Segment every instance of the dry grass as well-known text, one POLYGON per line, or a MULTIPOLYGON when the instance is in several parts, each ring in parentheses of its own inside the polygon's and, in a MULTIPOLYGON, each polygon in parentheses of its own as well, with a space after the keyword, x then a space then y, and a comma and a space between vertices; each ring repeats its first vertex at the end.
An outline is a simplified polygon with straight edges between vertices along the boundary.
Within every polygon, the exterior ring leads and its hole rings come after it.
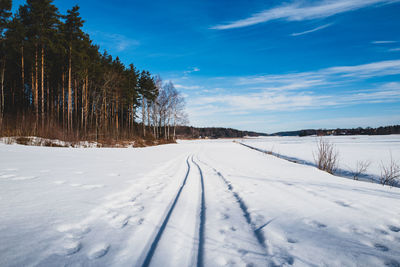
POLYGON ((364 175, 369 167, 371 163, 370 161, 357 161, 356 168, 353 170, 352 171, 353 178, 354 180, 358 180, 360 176, 364 175))
POLYGON ((317 151, 313 154, 315 162, 318 168, 331 174, 334 174, 337 168, 338 162, 338 156, 339 156, 338 152, 333 144, 322 138, 320 138, 317 144, 317 151))
POLYGON ((386 164, 385 165, 382 161, 381 164, 381 170, 380 183, 383 185, 395 186, 399 184, 400 180, 400 164, 393 159, 392 154, 390 154, 390 161, 386 164))

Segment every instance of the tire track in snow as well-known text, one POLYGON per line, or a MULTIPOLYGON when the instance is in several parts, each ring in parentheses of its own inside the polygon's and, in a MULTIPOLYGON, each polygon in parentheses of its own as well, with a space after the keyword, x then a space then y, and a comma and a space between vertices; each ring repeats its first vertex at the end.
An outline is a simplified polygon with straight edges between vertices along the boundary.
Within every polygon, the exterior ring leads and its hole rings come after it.
POLYGON ((199 171, 201 180, 201 199, 200 214, 199 235, 199 241, 197 259, 197 267, 203 267, 204 265, 204 259, 203 261, 204 255, 204 249, 205 229, 205 200, 204 183, 204 179, 202 171, 199 165, 194 161, 193 157, 192 156, 192 161, 197 167, 199 171))
MULTIPOLYGON (((191 173, 191 166, 189 162, 189 157, 186 161, 188 168, 184 180, 174 199, 172 204, 168 211, 166 216, 161 225, 159 229, 141 266, 144 267, 150 266, 152 260, 154 255, 157 254, 159 244, 163 237, 171 218, 175 212, 175 207, 179 206, 180 200, 181 193, 183 192, 188 180, 188 178, 191 173)), ((202 171, 200 167, 194 160, 192 155, 191 162, 197 166, 199 171, 201 192, 200 195, 199 220, 197 228, 198 228, 198 240, 196 260, 196 266, 200 267, 204 267, 204 257, 205 223, 205 200, 204 183, 204 179, 202 171)), ((174 227, 173 225, 170 227, 174 227)))
POLYGON ((227 187, 234 197, 239 205, 239 206, 242 211, 247 223, 248 223, 254 234, 259 244, 263 249, 267 251, 266 239, 262 231, 262 228, 266 226, 270 221, 266 224, 262 225, 262 226, 257 228, 255 223, 252 220, 246 204, 242 198, 240 197, 238 193, 234 191, 233 187, 230 181, 229 181, 216 169, 204 162, 199 160, 201 162, 206 165, 214 171, 221 179, 227 187))
POLYGON ((182 191, 186 184, 187 179, 189 175, 190 171, 189 156, 186 160, 187 166, 188 168, 185 177, 181 186, 175 197, 173 202, 160 228, 157 233, 155 238, 152 243, 148 252, 142 265, 142 267, 146 267, 150 265, 151 260, 156 250, 158 244, 166 227, 180 196, 182 191))
POLYGON ((272 219, 265 223, 257 227, 256 223, 252 219, 246 203, 234 189, 232 183, 221 174, 217 169, 206 163, 198 159, 201 163, 207 166, 214 171, 227 187, 227 189, 231 192, 243 213, 243 215, 246 221, 254 235, 259 245, 263 250, 265 252, 265 256, 269 257, 268 261, 266 265, 269 266, 285 266, 294 264, 294 258, 289 254, 286 251, 272 252, 272 248, 267 245, 267 241, 265 235, 264 237, 263 228, 270 224, 274 219, 272 219))

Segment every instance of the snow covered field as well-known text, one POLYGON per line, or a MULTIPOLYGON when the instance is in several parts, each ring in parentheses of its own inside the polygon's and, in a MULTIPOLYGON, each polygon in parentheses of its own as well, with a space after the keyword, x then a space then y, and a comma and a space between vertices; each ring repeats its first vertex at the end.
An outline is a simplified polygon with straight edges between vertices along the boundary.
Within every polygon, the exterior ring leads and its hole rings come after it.
MULTIPOLYGON (((310 166, 292 163, 248 148, 228 140, 208 141, 182 141, 178 144, 138 149, 107 149, 93 148, 79 149, 36 147, 0 144, 0 266, 240 266, 400 266, 400 189, 336 177, 310 166)), ((360 137, 343 139, 338 146, 342 156, 349 157, 342 161, 351 164, 351 155, 376 161, 385 159, 391 149, 394 158, 398 158, 400 137, 360 137)), ((274 142, 274 150, 283 154, 290 153, 300 158, 311 152, 314 145, 313 139, 292 139, 274 142)), ((248 141, 270 149, 273 141, 257 139, 248 141)), ((377 171, 371 165, 371 172, 377 171)))
MULTIPOLYGON (((381 164, 389 164, 391 157, 400 164, 400 135, 388 135, 386 136, 328 136, 323 138, 334 145, 339 155, 338 167, 342 170, 350 172, 356 168, 358 161, 369 162, 370 164, 367 170, 367 173, 378 178, 381 173, 381 164)), ((270 151, 285 156, 291 157, 309 162, 314 163, 314 155, 317 150, 317 143, 320 137, 311 136, 306 137, 272 137, 245 139, 241 142, 263 150, 270 151)))

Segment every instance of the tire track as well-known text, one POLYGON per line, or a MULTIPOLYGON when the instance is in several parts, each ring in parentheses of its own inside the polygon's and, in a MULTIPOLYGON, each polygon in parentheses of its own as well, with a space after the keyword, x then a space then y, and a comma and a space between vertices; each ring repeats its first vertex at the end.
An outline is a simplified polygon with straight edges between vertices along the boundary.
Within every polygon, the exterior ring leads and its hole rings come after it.
POLYGON ((198 183, 201 192, 199 192, 200 196, 200 203, 189 207, 189 210, 193 211, 193 218, 199 218, 193 221, 193 226, 196 230, 193 234, 193 248, 192 252, 193 260, 192 265, 195 261, 197 267, 204 267, 204 254, 205 232, 205 204, 204 181, 203 173, 199 165, 194 161, 193 156, 186 159, 187 166, 187 171, 184 180, 175 197, 151 245, 141 266, 146 267, 150 266, 153 258, 158 258, 161 251, 165 251, 166 234, 170 238, 171 232, 165 229, 180 227, 176 223, 176 218, 183 210, 177 210, 182 207, 183 201, 187 200, 187 194, 193 190, 192 186, 194 181, 192 176, 190 160, 191 160, 193 164, 197 166, 199 173, 200 179, 198 183), (186 184, 190 188, 185 189, 186 184), (196 236, 196 231, 199 234, 196 236), (154 255, 158 254, 158 256, 154 255))
POLYGON ((180 196, 182 191, 186 184, 187 179, 189 175, 190 171, 189 156, 186 160, 186 161, 188 168, 185 177, 181 186, 175 197, 175 198, 163 222, 160 228, 157 233, 157 234, 152 243, 148 252, 142 265, 142 267, 148 267, 155 252, 158 244, 166 227, 180 196))
POLYGON ((258 226, 251 217, 248 207, 244 200, 240 196, 234 189, 232 183, 221 174, 217 169, 202 161, 198 159, 198 161, 205 165, 214 171, 216 175, 220 178, 227 187, 228 191, 230 191, 236 200, 240 208, 247 223, 250 227, 260 247, 264 252, 267 258, 267 266, 272 266, 293 265, 295 260, 293 256, 289 254, 286 250, 276 247, 272 245, 267 245, 267 240, 264 234, 263 229, 273 221, 276 219, 271 219, 263 224, 258 226))
POLYGON ((204 265, 204 259, 203 261, 204 255, 204 250, 205 230, 205 218, 206 220, 205 213, 205 200, 204 183, 204 179, 202 171, 199 165, 194 161, 193 157, 192 156, 192 161, 197 167, 199 171, 201 180, 201 199, 200 214, 199 235, 199 241, 197 259, 197 267, 203 267, 204 265))
POLYGON ((238 193, 234 191, 233 187, 231 182, 229 181, 216 169, 204 162, 199 160, 201 162, 205 165, 206 165, 216 173, 221 179, 227 187, 234 197, 239 205, 239 206, 243 213, 243 215, 246 221, 249 225, 260 246, 266 251, 267 251, 266 239, 262 231, 262 228, 266 226, 268 223, 260 227, 256 227, 256 224, 253 222, 247 206, 243 199, 240 197, 238 193))

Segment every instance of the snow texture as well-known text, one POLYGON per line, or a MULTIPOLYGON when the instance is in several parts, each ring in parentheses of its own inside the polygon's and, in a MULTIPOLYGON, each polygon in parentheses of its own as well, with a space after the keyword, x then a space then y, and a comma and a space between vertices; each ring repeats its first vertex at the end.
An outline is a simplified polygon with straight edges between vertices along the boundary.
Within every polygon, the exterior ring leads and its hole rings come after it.
MULTIPOLYGON (((400 266, 400 189, 369 182, 355 181, 331 175, 312 166, 298 164, 254 150, 229 140, 210 140, 206 141, 181 141, 175 144, 144 148, 55 148, 0 144, 0 266, 400 266)), ((391 149, 393 158, 398 159, 400 136, 382 137, 347 137, 333 138, 342 153, 342 164, 352 165, 358 158, 385 162, 391 149)), ((267 150, 273 146, 276 152, 307 160, 315 145, 315 138, 273 138, 239 140, 267 150)), ((376 168, 371 166, 371 173, 376 174, 376 168)))

